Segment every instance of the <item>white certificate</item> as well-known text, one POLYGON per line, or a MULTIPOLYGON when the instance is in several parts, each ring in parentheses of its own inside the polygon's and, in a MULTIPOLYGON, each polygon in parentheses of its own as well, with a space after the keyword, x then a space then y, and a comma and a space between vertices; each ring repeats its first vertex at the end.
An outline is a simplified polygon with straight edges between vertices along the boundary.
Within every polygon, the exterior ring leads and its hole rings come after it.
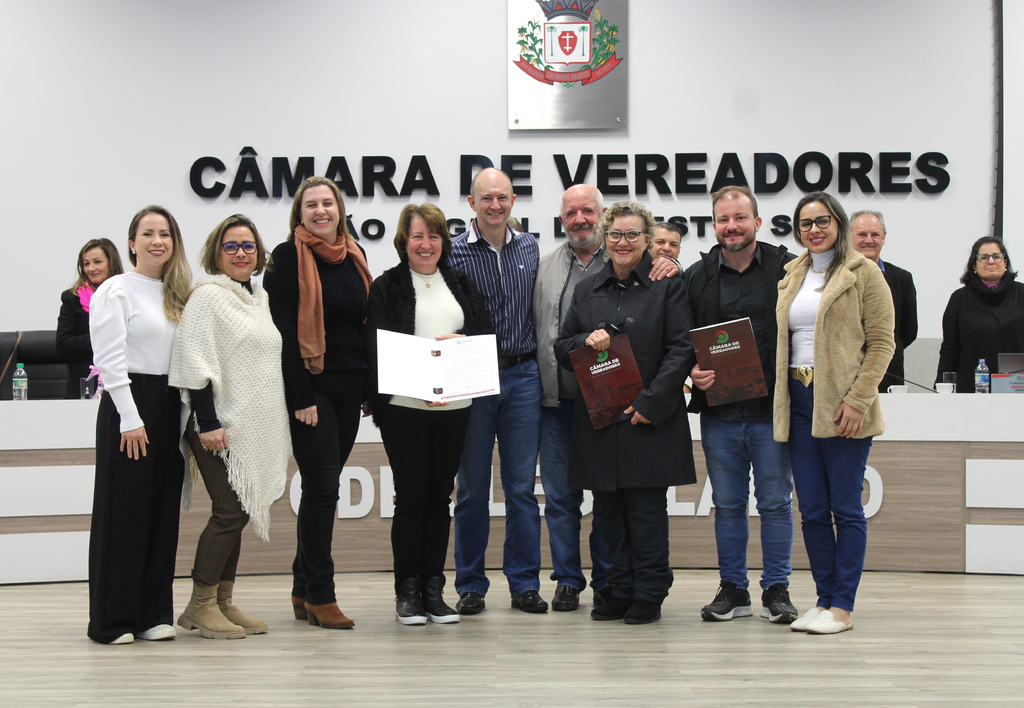
POLYGON ((378 389, 380 393, 405 396, 433 402, 445 402, 496 394, 500 392, 497 358, 496 336, 492 334, 437 340, 378 329, 377 337, 378 389))

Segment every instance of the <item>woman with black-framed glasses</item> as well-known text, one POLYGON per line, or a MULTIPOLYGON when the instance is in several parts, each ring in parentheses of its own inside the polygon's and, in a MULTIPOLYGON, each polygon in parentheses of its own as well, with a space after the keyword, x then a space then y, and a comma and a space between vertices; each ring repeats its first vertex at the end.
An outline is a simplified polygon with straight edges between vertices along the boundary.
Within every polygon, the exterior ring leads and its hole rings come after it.
POLYGON ((943 335, 936 378, 939 383, 944 372, 956 372, 956 393, 974 393, 974 371, 981 359, 985 359, 990 370, 996 371, 998 354, 1024 352, 1024 285, 1017 282, 1005 244, 999 237, 987 236, 976 240, 960 280, 964 287, 952 292, 942 319, 943 335))
POLYGON ((251 276, 262 272, 269 260, 256 226, 245 216, 237 213, 221 222, 209 235, 200 258, 204 268, 212 277, 193 288, 174 339, 169 384, 179 388, 192 411, 184 430, 189 466, 200 473, 211 500, 212 514, 199 540, 192 572, 193 590, 190 602, 177 621, 184 629, 198 629, 203 637, 215 639, 234 639, 269 631, 264 621, 246 616, 231 603, 243 529, 251 519, 256 535, 267 541, 270 506, 284 488, 291 447, 281 371, 281 338, 271 316, 267 292, 251 281, 251 276))
POLYGON ((801 527, 817 595, 816 605, 790 625, 792 630, 818 634, 833 634, 853 629, 852 613, 865 559, 867 528, 862 499, 865 469, 873 437, 885 431, 877 389, 894 352, 894 308, 890 290, 878 266, 853 249, 849 221, 841 204, 829 194, 816 191, 801 198, 794 211, 795 238, 807 250, 785 266, 786 274, 780 282, 776 310, 778 330, 774 411, 774 436, 778 442, 788 442, 793 479, 801 514, 801 527))

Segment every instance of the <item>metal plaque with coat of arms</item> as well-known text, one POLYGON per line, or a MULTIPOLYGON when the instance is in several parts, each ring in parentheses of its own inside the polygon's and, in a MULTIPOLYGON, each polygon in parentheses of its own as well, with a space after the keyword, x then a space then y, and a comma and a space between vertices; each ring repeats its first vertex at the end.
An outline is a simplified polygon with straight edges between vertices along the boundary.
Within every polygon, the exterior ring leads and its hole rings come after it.
POLYGON ((580 129, 616 129, 626 127, 628 103, 627 26, 628 0, 507 0, 509 44, 508 77, 508 126, 510 130, 580 129))

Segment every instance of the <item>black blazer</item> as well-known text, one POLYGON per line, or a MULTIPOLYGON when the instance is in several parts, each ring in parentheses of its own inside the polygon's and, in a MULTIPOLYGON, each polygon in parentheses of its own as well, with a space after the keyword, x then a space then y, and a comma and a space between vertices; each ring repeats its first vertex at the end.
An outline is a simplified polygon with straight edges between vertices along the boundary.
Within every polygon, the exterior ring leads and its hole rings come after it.
POLYGON ((884 277, 891 290, 895 312, 895 325, 894 329, 895 351, 886 373, 879 385, 879 392, 886 392, 890 385, 904 384, 904 349, 916 340, 918 331, 917 304, 917 295, 911 272, 883 260, 885 268, 884 277))
POLYGON ((69 376, 64 394, 64 399, 78 399, 80 395, 79 379, 89 377, 89 368, 93 360, 93 354, 89 331, 89 314, 84 309, 76 292, 69 289, 61 293, 61 306, 56 327, 56 347, 58 355, 69 363, 69 376))

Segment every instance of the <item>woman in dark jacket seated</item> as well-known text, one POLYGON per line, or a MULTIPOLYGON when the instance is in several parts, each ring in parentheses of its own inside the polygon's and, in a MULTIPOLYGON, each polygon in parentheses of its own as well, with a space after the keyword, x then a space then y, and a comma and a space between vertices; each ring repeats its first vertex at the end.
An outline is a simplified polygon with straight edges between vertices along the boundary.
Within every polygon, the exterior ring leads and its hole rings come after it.
POLYGON ((78 256, 78 276, 74 285, 61 294, 61 306, 56 329, 56 346, 58 355, 69 363, 69 374, 64 399, 78 399, 80 395, 80 379, 89 377, 93 358, 93 353, 89 335, 89 312, 92 295, 107 278, 124 273, 117 246, 107 238, 89 240, 81 249, 78 256))
POLYGON ((603 215, 598 231, 605 241, 610 260, 600 272, 578 285, 554 350, 561 366, 572 369, 570 352, 588 345, 598 352, 608 350, 612 332, 627 334, 645 386, 625 412, 630 418, 595 431, 585 406, 575 407, 568 483, 593 491, 612 562, 608 575, 613 599, 590 613, 594 620, 622 620, 631 625, 659 620, 661 605, 674 579, 669 563, 667 487, 696 482, 691 440, 682 383, 695 362, 689 332, 693 322, 682 278, 650 280, 651 257, 647 249, 656 224, 649 210, 634 201, 621 201, 612 205, 603 215))
POLYGON ((367 323, 368 360, 372 390, 371 405, 393 471, 396 507, 392 525, 397 620, 402 624, 451 623, 460 621, 458 613, 444 603, 442 592, 450 526, 450 502, 468 424, 471 399, 439 404, 400 396, 381 395, 377 391, 376 329, 440 339, 493 332, 481 294, 465 274, 447 266, 452 244, 443 211, 431 204, 408 205, 402 210, 394 243, 401 262, 378 277, 370 288, 367 323))
POLYGON ((1024 284, 1016 283, 1006 246, 999 237, 985 236, 975 242, 960 282, 965 286, 953 292, 949 300, 942 319, 943 334, 936 382, 941 382, 943 372, 957 372, 956 393, 974 393, 974 371, 981 359, 985 359, 990 371, 997 372, 997 354, 1024 352, 1024 284))

